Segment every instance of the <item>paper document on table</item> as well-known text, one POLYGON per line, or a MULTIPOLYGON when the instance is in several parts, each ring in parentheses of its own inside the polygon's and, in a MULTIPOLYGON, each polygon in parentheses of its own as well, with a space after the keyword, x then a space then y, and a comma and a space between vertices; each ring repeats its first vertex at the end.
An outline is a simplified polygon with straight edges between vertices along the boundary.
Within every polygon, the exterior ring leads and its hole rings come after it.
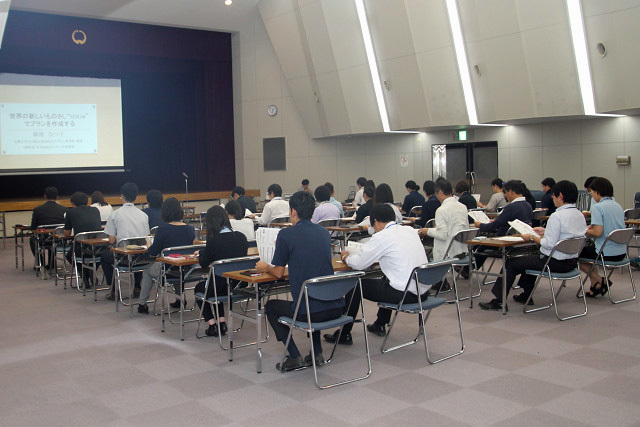
POLYGON ((477 221, 483 224, 490 223, 490 218, 482 211, 472 210, 468 212, 468 215, 475 221, 477 221))
POLYGON ((281 228, 273 228, 261 227, 256 230, 256 242, 259 254, 261 260, 269 264, 271 264, 272 259, 274 255, 276 241, 277 235, 281 228))
POLYGON ((540 237, 538 233, 535 232, 531 226, 525 223, 518 219, 511 221, 508 222, 509 225, 515 229, 518 233, 523 234, 528 234, 532 235, 536 237, 540 237))
POLYGON ((359 253, 362 252, 362 247, 363 249, 364 244, 359 242, 349 241, 345 250, 351 254, 359 253))
POLYGON ((514 242, 523 241, 521 237, 515 236, 500 236, 502 237, 497 237, 494 239, 503 241, 514 242))

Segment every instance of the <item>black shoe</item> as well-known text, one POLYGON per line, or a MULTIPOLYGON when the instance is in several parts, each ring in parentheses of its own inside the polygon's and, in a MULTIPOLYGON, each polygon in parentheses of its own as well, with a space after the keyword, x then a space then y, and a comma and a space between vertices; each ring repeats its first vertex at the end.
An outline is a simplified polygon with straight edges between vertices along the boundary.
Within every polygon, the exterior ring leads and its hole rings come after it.
MULTIPOLYGON (((326 363, 323 357, 322 353, 319 353, 315 355, 315 360, 316 366, 321 366, 325 364, 326 363)), ((309 354, 304 358, 304 362, 307 367, 311 367, 312 365, 312 359, 311 352, 309 352, 309 354)))
POLYGON ((222 336, 226 335, 227 331, 227 329, 226 322, 220 322, 220 331, 218 328, 217 322, 212 325, 209 325, 208 329, 204 333, 208 336, 218 337, 221 332, 222 336))
POLYGON ((367 331, 376 335, 380 337, 384 337, 386 335, 385 326, 383 325, 379 325, 378 323, 374 322, 374 323, 367 325, 367 331))
POLYGON ((469 279, 469 268, 470 267, 466 266, 461 268, 460 274, 463 279, 469 279))
POLYGON ((115 299, 115 294, 111 293, 109 293, 105 295, 105 299, 107 300, 114 301, 115 299))
MULTIPOLYGON (((174 302, 169 304, 170 307, 172 308, 179 309, 181 305, 180 300, 181 299, 176 299, 174 302)), ((186 306, 186 300, 184 305, 186 306)))
POLYGON ((88 277, 85 277, 83 280, 84 288, 85 290, 92 289, 93 286, 91 282, 88 277))
POLYGON ((147 305, 145 304, 139 304, 138 307, 138 313, 143 314, 149 314, 149 310, 147 305))
POLYGON ((138 298, 140 295, 140 288, 134 288, 133 297, 134 298, 138 298))
POLYGON ((290 356, 286 356, 285 360, 282 364, 277 362, 276 369, 281 372, 287 372, 305 367, 303 362, 302 357, 292 358, 290 356))
MULTIPOLYGON (((513 295, 513 300, 521 304, 525 304, 527 301, 528 296, 523 292, 524 293, 522 293, 518 295, 513 295)), ((528 304, 529 305, 534 305, 533 300, 531 299, 528 304)))
MULTIPOLYGON (((487 303, 481 302, 480 301, 479 306, 484 310, 502 311, 502 305, 501 301, 497 299, 494 299, 487 303)), ((506 306, 506 311, 508 311, 508 306, 506 306)))
POLYGON ((333 334, 324 334, 323 337, 327 342, 331 343, 335 343, 337 339, 339 344, 348 345, 352 345, 353 343, 351 333, 341 334, 338 340, 338 335, 340 332, 340 330, 336 330, 333 334))

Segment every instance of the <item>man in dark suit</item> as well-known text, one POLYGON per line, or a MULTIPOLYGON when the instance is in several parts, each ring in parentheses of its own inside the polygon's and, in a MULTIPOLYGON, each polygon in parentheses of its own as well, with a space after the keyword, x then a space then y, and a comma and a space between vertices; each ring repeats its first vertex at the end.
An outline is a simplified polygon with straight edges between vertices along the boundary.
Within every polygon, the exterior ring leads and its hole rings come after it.
MULTIPOLYGON (((34 230, 39 226, 43 225, 60 224, 64 224, 65 215, 67 208, 57 203, 58 193, 58 189, 53 186, 45 187, 44 196, 47 202, 34 208, 32 216, 31 229, 34 230)), ((36 239, 34 235, 32 235, 30 241, 31 252, 35 255, 36 239)), ((50 263, 51 254, 49 254, 49 265, 50 263)))
MULTIPOLYGON (((231 195, 232 199, 237 200, 240 204, 243 210, 248 210, 252 213, 256 213, 256 205, 254 199, 245 197, 245 189, 240 186, 236 186, 232 191, 231 195)), ((244 211, 243 215, 244 217, 244 211)))

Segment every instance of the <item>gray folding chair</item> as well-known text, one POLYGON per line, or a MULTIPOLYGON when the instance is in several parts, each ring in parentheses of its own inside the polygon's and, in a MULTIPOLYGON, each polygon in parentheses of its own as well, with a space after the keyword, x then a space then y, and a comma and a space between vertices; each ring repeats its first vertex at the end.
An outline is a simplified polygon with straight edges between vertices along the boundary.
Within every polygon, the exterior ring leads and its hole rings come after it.
POLYGON ((97 268, 101 260, 101 255, 104 250, 108 250, 108 246, 98 247, 92 245, 88 248, 83 246, 78 240, 107 238, 108 236, 104 231, 80 232, 74 236, 72 248, 73 252, 73 266, 76 285, 76 289, 86 295, 86 290, 84 286, 84 278, 85 270, 90 270, 93 274, 94 282, 94 301, 97 300, 97 291, 109 289, 110 284, 103 288, 97 288, 97 281, 95 280, 97 275, 97 268), (78 272, 78 266, 80 266, 80 272, 78 272))
POLYGON ((602 246, 595 259, 591 259, 579 258, 580 262, 592 264, 583 281, 583 284, 587 280, 592 270, 597 266, 601 266, 604 272, 604 276, 607 282, 615 269, 627 267, 633 293, 633 297, 618 300, 614 300, 610 286, 608 292, 610 301, 614 304, 635 300, 637 295, 636 289, 630 265, 630 259, 626 257, 619 261, 604 260, 603 251, 609 241, 610 242, 626 245, 625 251, 628 255, 628 246, 635 233, 635 229, 631 228, 613 230, 607 237, 602 246))
POLYGON ((576 237, 561 240, 556 243, 542 269, 540 270, 525 270, 525 274, 537 276, 534 286, 523 308, 523 313, 529 313, 546 309, 554 306, 556 317, 562 321, 584 316, 587 314, 587 306, 584 291, 583 282, 581 279, 581 272, 577 267, 568 272, 562 273, 550 271, 549 263, 554 253, 559 252, 566 254, 573 255, 577 258, 585 244, 586 237, 576 237), (583 312, 567 316, 561 317, 558 311, 557 298, 564 287, 566 287, 566 281, 575 279, 578 279, 584 307, 583 312), (542 278, 547 278, 551 289, 552 302, 548 305, 531 309, 527 308, 538 285, 542 278), (556 290, 553 285, 554 280, 562 280, 560 287, 556 290))
POLYGON ((422 207, 423 206, 419 205, 417 206, 413 206, 407 214, 407 216, 420 216, 422 207))
MULTIPOLYGON (((629 220, 640 219, 640 208, 635 208, 633 209, 625 209, 624 214, 625 220, 629 220)), ((640 227, 634 226, 632 228, 636 229, 634 236, 634 245, 630 244, 627 248, 634 248, 638 250, 640 256, 640 240, 639 242, 640 234, 640 227)), ((627 255, 631 256, 630 254, 627 255)))
MULTIPOLYGON (((240 294, 234 294, 232 291, 232 286, 228 277, 226 280, 231 298, 227 295, 218 295, 215 283, 215 277, 224 277, 223 274, 229 272, 242 270, 253 269, 260 258, 259 256, 247 256, 245 257, 231 258, 214 261, 211 265, 208 274, 204 292, 194 292, 195 299, 202 301, 196 334, 196 338, 202 338, 207 335, 200 335, 200 327, 203 317, 204 304, 210 304, 214 308, 215 318, 219 331, 220 327, 218 308, 218 303, 229 304, 228 310, 231 311, 231 304, 248 300, 247 296, 240 294), (208 293, 209 286, 213 286, 213 297, 205 298, 208 293)), ((229 349, 222 344, 222 334, 218 334, 218 338, 220 347, 225 350, 229 349)), ((237 345, 234 342, 234 348, 255 344, 254 342, 237 345)))
MULTIPOLYGON (((293 317, 282 316, 278 319, 279 323, 289 326, 290 330, 286 341, 281 363, 285 360, 288 346, 294 329, 306 331, 311 343, 311 350, 312 364, 316 386, 321 389, 325 389, 365 379, 371 375, 371 367, 365 316, 364 305, 360 303, 361 319, 356 319, 345 314, 335 319, 322 322, 314 322, 310 321, 311 314, 309 310, 309 298, 324 301, 330 301, 340 299, 351 291, 360 293, 362 302, 362 291, 360 279, 364 272, 352 271, 329 276, 325 276, 309 279, 304 282, 295 308, 293 317), (315 353, 312 336, 313 332, 322 330, 338 328, 342 331, 343 326, 353 322, 360 322, 363 327, 367 365, 367 371, 364 375, 321 386, 318 381, 315 353), (306 308, 306 320, 296 320, 299 312, 302 300, 306 308)), ((336 339, 330 357, 326 360, 326 364, 330 363, 333 358, 338 343, 336 339)), ((353 301, 353 298, 345 302, 348 308, 353 301)))
POLYGON ((55 280, 55 286, 59 285, 57 280, 62 279, 65 285, 66 290, 66 282, 67 278, 71 278, 73 274, 73 269, 69 266, 65 255, 72 249, 72 245, 69 240, 64 238, 64 226, 59 226, 54 229, 53 236, 52 250, 53 256, 53 264, 52 268, 55 280))
POLYGON ((290 222, 290 217, 288 216, 282 216, 280 217, 276 217, 271 219, 268 225, 269 227, 273 224, 280 223, 286 223, 290 222))
MULTIPOLYGON (((476 228, 472 228, 458 231, 451 240, 444 255, 443 259, 453 259, 454 261, 452 265, 455 267, 468 267, 469 271, 469 296, 460 298, 457 300, 462 301, 469 299, 472 307, 473 299, 481 296, 481 288, 477 274, 473 274, 475 262, 471 252, 467 245, 467 253, 464 257, 458 258, 452 258, 459 254, 450 253, 453 242, 459 242, 466 245, 467 241, 475 239, 480 230, 476 228), (472 294, 472 283, 475 276, 475 279, 478 290, 477 294, 472 294)), ((457 284, 457 277, 460 275, 452 268, 451 273, 454 284, 457 284)))
POLYGON ((396 311, 395 312, 380 349, 383 354, 416 343, 421 336, 423 337, 426 357, 430 364, 434 364, 442 361, 462 354, 465 349, 457 289, 454 281, 452 288, 455 297, 453 301, 456 307, 461 343, 460 350, 436 360, 432 361, 429 352, 425 326, 427 320, 432 310, 446 303, 446 298, 428 296, 424 301, 419 293, 417 293, 418 303, 404 303, 407 293, 412 289, 417 290, 417 284, 429 285, 433 285, 441 282, 447 274, 456 260, 454 259, 447 259, 442 261, 431 263, 421 265, 413 269, 404 291, 403 297, 400 303, 379 302, 377 306, 388 309, 396 311), (386 344, 395 324, 399 312, 414 314, 418 314, 418 333, 413 340, 390 348, 385 348, 386 344))
MULTIPOLYGON (((122 305, 130 307, 130 316, 133 317, 133 300, 134 274, 143 272, 153 261, 146 253, 123 256, 114 255, 114 273, 113 278, 114 282, 114 290, 117 290, 116 297, 116 312, 119 309, 118 300, 122 305), (121 275, 129 275, 129 303, 125 302, 122 293, 122 284, 121 275)), ((146 246, 147 236, 140 236, 120 239, 115 246, 119 248, 124 248, 130 245, 141 246, 146 246)))

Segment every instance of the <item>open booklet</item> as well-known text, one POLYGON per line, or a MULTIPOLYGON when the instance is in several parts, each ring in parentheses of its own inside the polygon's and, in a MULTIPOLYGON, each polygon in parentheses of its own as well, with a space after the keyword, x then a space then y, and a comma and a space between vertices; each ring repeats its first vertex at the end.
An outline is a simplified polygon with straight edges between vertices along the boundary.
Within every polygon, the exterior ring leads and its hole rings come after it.
POLYGON ((509 225, 515 229, 518 233, 523 234, 530 234, 536 237, 540 237, 540 235, 534 231, 532 227, 529 225, 517 219, 508 222, 509 225))
POLYGON ((490 218, 485 214, 485 212, 477 210, 472 210, 468 212, 468 215, 475 221, 477 221, 483 224, 489 223, 490 222, 490 218))

